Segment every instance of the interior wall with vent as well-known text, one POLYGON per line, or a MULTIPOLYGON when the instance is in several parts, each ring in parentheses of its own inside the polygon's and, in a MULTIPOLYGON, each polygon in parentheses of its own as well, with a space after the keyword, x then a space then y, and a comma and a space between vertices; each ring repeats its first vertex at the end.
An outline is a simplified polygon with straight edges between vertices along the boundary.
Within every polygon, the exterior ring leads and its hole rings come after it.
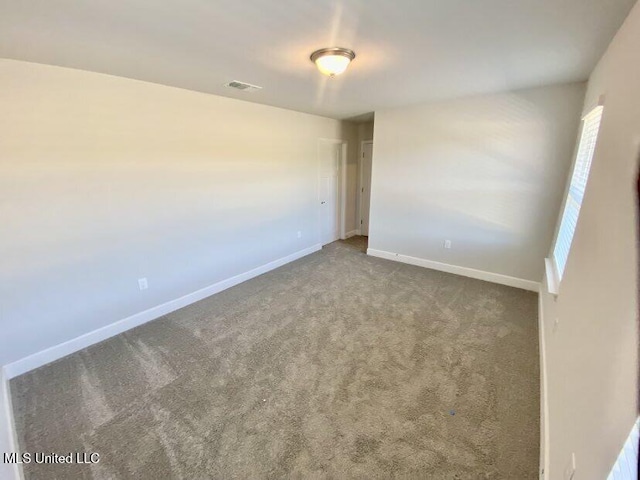
POLYGON ((640 43, 640 5, 636 4, 590 77, 584 107, 585 114, 604 97, 602 122, 576 229, 557 297, 551 296, 543 286, 541 317, 543 321, 548 413, 548 472, 544 478, 562 478, 573 454, 576 458, 576 478, 588 480, 606 478, 635 422, 638 412, 638 202, 637 181, 640 162, 640 64, 637 60, 640 43))
POLYGON ((5 364, 307 248, 319 243, 317 138, 343 138, 342 122, 307 114, 138 81, 82 71, 9 60, 0 60, 0 131, 0 210, 2 266, 0 274, 0 365, 5 364), (149 289, 139 291, 138 278, 147 277, 149 289))
POLYGON ((542 279, 544 261, 553 233, 577 134, 585 88, 585 83, 573 83, 488 95, 477 96, 414 106, 376 111, 373 159, 369 248, 385 252, 536 282, 542 279), (445 240, 451 240, 451 249, 444 249, 445 240))

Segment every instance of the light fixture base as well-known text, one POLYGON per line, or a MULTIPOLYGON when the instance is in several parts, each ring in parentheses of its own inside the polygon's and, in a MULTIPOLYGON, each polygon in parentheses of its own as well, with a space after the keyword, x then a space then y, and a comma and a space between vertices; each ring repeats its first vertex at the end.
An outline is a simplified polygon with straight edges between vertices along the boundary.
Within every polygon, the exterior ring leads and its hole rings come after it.
POLYGON ((317 59, 324 56, 331 55, 343 56, 347 58, 351 61, 356 58, 355 52, 349 49, 344 48, 340 47, 331 47, 329 48, 325 48, 314 51, 310 56, 310 60, 315 63, 317 59))

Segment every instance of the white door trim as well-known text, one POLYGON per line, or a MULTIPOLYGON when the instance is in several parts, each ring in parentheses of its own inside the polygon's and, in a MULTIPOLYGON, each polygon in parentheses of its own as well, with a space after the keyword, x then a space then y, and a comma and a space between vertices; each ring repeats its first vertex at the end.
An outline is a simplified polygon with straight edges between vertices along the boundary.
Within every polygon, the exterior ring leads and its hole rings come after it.
MULTIPOLYGON (((348 142, 341 139, 318 137, 317 160, 317 180, 320 177, 320 166, 319 143, 322 141, 332 143, 336 145, 341 145, 340 157, 338 161, 337 178, 337 187, 336 189, 337 197, 336 201, 338 206, 338 226, 339 224, 338 238, 342 239, 346 239, 346 228, 345 224, 346 214, 347 182, 346 183, 347 173, 347 166, 348 142)), ((317 208, 318 243, 322 244, 322 229, 320 204, 318 201, 317 208)), ((315 198, 319 199, 319 190, 315 198)), ((316 181, 318 190, 319 188, 319 182, 316 181)))
POLYGON ((369 140, 364 140, 360 142, 360 146, 358 160, 358 187, 357 191, 358 213, 358 217, 356 220, 357 234, 360 235, 362 234, 361 230, 362 220, 362 202, 363 174, 362 163, 364 156, 364 144, 373 144, 373 139, 369 140))

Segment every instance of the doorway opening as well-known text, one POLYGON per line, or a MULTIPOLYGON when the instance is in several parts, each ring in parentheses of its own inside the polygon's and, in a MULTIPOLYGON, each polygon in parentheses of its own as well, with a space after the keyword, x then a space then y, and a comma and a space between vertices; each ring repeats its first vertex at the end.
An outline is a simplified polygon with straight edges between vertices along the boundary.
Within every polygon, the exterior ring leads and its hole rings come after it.
POLYGON ((319 139, 318 146, 319 180, 318 187, 320 244, 323 246, 345 237, 345 224, 344 226, 346 195, 346 175, 347 143, 338 139, 319 139))
POLYGON ((359 235, 369 237, 370 211, 371 190, 372 168, 373 140, 363 140, 361 143, 360 163, 359 168, 360 175, 359 202, 359 235))

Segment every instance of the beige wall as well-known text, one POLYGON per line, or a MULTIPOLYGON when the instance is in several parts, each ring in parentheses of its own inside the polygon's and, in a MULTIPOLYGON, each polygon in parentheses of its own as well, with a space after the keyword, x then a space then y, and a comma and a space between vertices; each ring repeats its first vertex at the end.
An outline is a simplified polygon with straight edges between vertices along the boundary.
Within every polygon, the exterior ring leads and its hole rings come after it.
POLYGON ((372 121, 370 122, 366 122, 358 124, 358 138, 359 142, 367 140, 372 140, 374 132, 374 122, 372 121))
POLYGON ((542 278, 543 264, 553 232, 575 141, 584 93, 584 84, 578 83, 474 97, 376 112, 369 248, 537 282, 542 278), (453 242, 449 251, 442 247, 446 238, 453 242))
POLYGON ((94 73, 0 59, 0 211, 2 268, 0 275, 0 365, 5 364, 319 243, 317 139, 356 137, 354 130, 345 133, 340 121, 180 89, 94 73), (140 292, 136 279, 147 276, 150 289, 140 292))
POLYGON ((638 294, 637 215, 635 185, 640 153, 640 63, 637 58, 640 45, 640 5, 636 5, 590 78, 585 103, 585 112, 597 103, 600 95, 606 95, 600 132, 576 232, 557 300, 545 292, 542 296, 547 371, 549 479, 561 479, 573 451, 577 461, 576 478, 600 480, 606 477, 631 429, 637 414, 638 358, 637 298, 638 294))

